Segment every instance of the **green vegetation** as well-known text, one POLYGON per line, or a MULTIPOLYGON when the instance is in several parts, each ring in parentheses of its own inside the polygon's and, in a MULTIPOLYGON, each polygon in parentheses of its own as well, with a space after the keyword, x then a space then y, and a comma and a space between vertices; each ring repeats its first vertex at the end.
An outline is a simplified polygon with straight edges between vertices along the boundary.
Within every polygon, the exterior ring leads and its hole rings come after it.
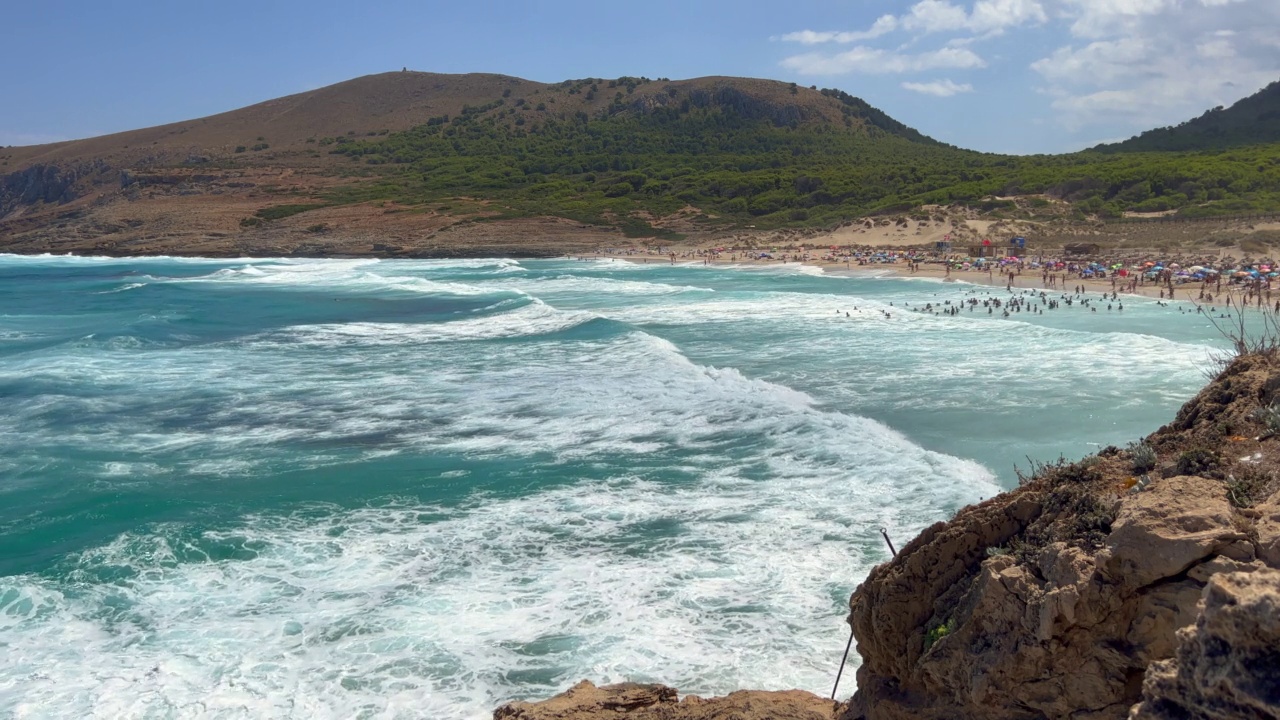
POLYGON ((1205 475, 1218 469, 1221 463, 1221 458, 1216 451, 1205 448, 1193 448, 1180 454, 1177 460, 1176 471, 1178 475, 1205 475))
POLYGON ((619 228, 634 238, 660 234, 647 220, 693 207, 707 224, 751 224, 758 227, 829 226, 866 214, 904 212, 925 204, 963 204, 1002 214, 1059 212, 1070 217, 1120 218, 1127 212, 1174 212, 1183 218, 1280 210, 1280 142, 1221 151, 1119 153, 1087 152, 1057 156, 1001 156, 960 150, 922 135, 859 99, 837 90, 821 90, 822 98, 790 99, 802 90, 786 85, 780 99, 764 101, 728 85, 712 90, 666 87, 634 101, 627 97, 652 81, 642 78, 567 80, 556 89, 589 99, 601 94, 594 104, 575 98, 566 110, 504 97, 462 109, 458 116, 441 115, 412 130, 369 139, 322 138, 317 143, 349 159, 348 173, 372 178, 332 192, 323 199, 330 204, 385 200, 415 207, 461 197, 487 201, 489 211, 503 216, 550 215, 619 228), (1025 207, 993 197, 1036 196, 1025 207))
POLYGON ((1255 409, 1253 414, 1254 418, 1266 427, 1267 431, 1271 433, 1280 433, 1280 406, 1274 403, 1255 409))
POLYGON ((1150 445, 1145 442, 1136 442, 1130 444, 1128 448, 1131 460, 1131 467, 1134 472, 1143 473, 1155 468, 1158 458, 1156 451, 1150 445))
POLYGON ((1239 101, 1228 110, 1220 106, 1207 111, 1201 116, 1172 127, 1157 128, 1120 143, 1099 146, 1095 149, 1102 152, 1177 151, 1211 150, 1250 145, 1280 142, 1280 81, 1276 81, 1255 94, 1239 101))
POLYGON ((925 649, 927 650, 940 640, 954 631, 955 627, 954 618, 950 618, 943 623, 929 629, 926 634, 925 643, 925 649))

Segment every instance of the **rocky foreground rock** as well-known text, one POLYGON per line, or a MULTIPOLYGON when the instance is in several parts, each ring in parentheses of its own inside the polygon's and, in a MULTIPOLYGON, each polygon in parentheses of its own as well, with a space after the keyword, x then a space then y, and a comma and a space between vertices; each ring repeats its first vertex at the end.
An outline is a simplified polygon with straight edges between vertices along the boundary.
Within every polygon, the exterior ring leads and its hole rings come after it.
POLYGON ((516 703, 497 710, 494 719, 601 718, 819 718, 839 720, 900 720, 965 718, 1102 720, 1107 719, 1280 718, 1280 436, 1280 358, 1274 353, 1249 353, 1234 360, 1165 427, 1128 449, 1108 448, 1093 457, 1034 468, 1021 486, 926 529, 891 561, 875 568, 850 598, 850 618, 861 659, 855 696, 839 705, 806 693, 739 692, 717 699, 678 698, 675 690, 661 686, 580 686, 543 703, 516 703))
POLYGON ((739 691, 720 698, 706 699, 691 695, 679 700, 677 690, 662 685, 627 683, 597 687, 588 681, 583 681, 566 692, 546 701, 535 703, 512 702, 493 713, 496 720, 575 720, 625 718, 629 720, 831 720, 836 703, 802 691, 739 691))
POLYGON ((1211 578, 1203 595, 1202 610, 1195 624, 1178 631, 1178 647, 1174 658, 1153 663, 1147 670, 1142 702, 1131 711, 1131 720, 1180 720, 1184 718, 1226 719, 1231 718, 1280 718, 1280 572, 1268 569, 1249 573, 1222 573, 1211 578))

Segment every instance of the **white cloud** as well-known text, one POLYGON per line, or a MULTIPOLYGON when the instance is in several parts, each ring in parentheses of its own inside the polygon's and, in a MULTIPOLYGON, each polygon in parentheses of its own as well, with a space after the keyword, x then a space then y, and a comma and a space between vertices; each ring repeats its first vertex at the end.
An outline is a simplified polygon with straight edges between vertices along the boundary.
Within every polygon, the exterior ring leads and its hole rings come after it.
POLYGON ((1010 27, 1028 24, 1042 24, 1048 20, 1048 16, 1040 0, 978 0, 970 11, 963 6, 953 4, 947 0, 920 0, 901 16, 883 15, 866 31, 819 31, 805 30, 783 34, 780 39, 804 44, 841 43, 857 42, 877 38, 899 29, 925 34, 958 31, 963 31, 984 34, 999 33, 1010 27))
POLYGON ((803 30, 782 35, 781 40, 791 42, 797 42, 808 45, 832 42, 843 43, 856 42, 876 38, 891 32, 897 28, 898 20, 892 15, 884 15, 877 20, 868 31, 844 31, 840 32, 803 30))
POLYGON ((1280 4, 1272 0, 1059 0, 1060 19, 1082 43, 1060 46, 1030 66, 1045 79, 1058 123, 1070 130, 1093 126, 1121 125, 1136 131, 1178 122, 1198 115, 1209 107, 1230 104, 1280 77, 1280 4))
POLYGON ((1093 42, 1079 49, 1060 47, 1047 57, 1032 63, 1031 67, 1050 81, 1069 83, 1084 80, 1097 84, 1105 84, 1133 76, 1151 56, 1151 49, 1143 38, 1130 37, 1114 40, 1093 42))
POLYGON ((873 74, 891 74, 913 72, 944 68, 955 69, 983 68, 986 64, 981 57, 967 48, 946 47, 933 51, 916 54, 907 54, 863 46, 857 46, 847 51, 830 55, 810 53, 788 57, 781 62, 783 66, 800 74, 813 75, 831 75, 852 73, 873 74))
POLYGON ((973 68, 986 66, 979 55, 965 48, 978 40, 997 35, 1012 27, 1047 22, 1049 17, 1041 0, 976 0, 971 10, 946 0, 919 0, 900 16, 882 15, 866 31, 822 31, 804 30, 785 34, 779 39, 809 45, 862 42, 900 31, 912 32, 917 38, 936 33, 966 33, 981 37, 952 37, 941 50, 913 55, 864 46, 859 46, 844 52, 829 55, 813 52, 785 58, 782 66, 804 74, 880 73, 912 72, 937 68, 973 68))
MULTIPOLYGON (((986 68, 988 58, 996 68, 986 74, 985 89, 1022 80, 1010 60, 1040 78, 1024 89, 1032 111, 1045 114, 1049 123, 1085 137, 1116 136, 1188 120, 1217 105, 1230 105, 1280 77, 1280 0, 906 0, 897 15, 883 15, 868 28, 844 32, 794 32, 785 39, 807 45, 806 52, 782 59, 782 67, 803 75, 906 74, 986 68), (917 52, 926 38, 935 38, 930 52, 917 52), (848 43, 847 48, 821 47, 823 43, 848 43), (1008 37, 1016 28, 1026 31, 1026 37, 1008 37)), ((955 82, 927 78, 905 77, 902 90, 945 97, 973 89, 955 82)))
POLYGON ((1039 25, 1048 21, 1048 15, 1041 3, 1034 0, 980 0, 975 4, 969 19, 968 29, 980 33, 986 33, 1024 25, 1039 25))
POLYGON ((905 82, 900 85, 905 89, 919 93, 941 97, 949 97, 961 93, 967 93, 973 90, 972 85, 966 83, 958 84, 948 79, 944 79, 927 83, 905 82))
POLYGON ((902 26, 908 30, 920 30, 927 33, 957 30, 964 29, 968 22, 968 15, 963 7, 955 6, 945 0, 923 0, 911 7, 910 11, 902 17, 902 26))
POLYGON ((1179 0, 1064 0, 1064 14, 1073 19, 1070 29, 1072 34, 1078 37, 1093 38, 1130 33, 1143 18, 1159 14, 1176 7, 1180 4, 1179 0))

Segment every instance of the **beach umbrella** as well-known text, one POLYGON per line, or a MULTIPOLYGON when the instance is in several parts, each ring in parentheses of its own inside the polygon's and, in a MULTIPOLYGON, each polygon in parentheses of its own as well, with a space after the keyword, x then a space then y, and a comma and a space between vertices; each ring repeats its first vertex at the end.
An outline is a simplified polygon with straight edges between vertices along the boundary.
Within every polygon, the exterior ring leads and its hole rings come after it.
POLYGON ((1176 269, 1181 267, 1178 263, 1170 263, 1167 267, 1176 269))

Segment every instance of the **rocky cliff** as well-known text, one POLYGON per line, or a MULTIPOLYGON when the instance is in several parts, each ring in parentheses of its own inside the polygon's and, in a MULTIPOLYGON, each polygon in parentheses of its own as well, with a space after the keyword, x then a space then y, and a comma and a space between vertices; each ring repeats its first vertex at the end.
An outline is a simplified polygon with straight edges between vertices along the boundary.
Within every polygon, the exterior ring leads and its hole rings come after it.
POLYGON ((841 716, 846 719, 985 717, 996 718, 1123 718, 1140 698, 1148 667, 1174 657, 1178 630, 1196 622, 1197 602, 1213 576, 1280 567, 1277 480, 1280 475, 1280 415, 1271 409, 1280 399, 1280 358, 1254 353, 1237 359, 1180 411, 1173 422, 1129 449, 1109 448, 1081 462, 1040 467, 1020 488, 961 512, 951 522, 934 525, 908 544, 892 562, 876 567, 850 599, 850 617, 863 661, 858 671, 858 692, 841 716))
POLYGON ((83 175, 82 170, 63 168, 51 165, 34 165, 25 169, 4 175, 0 175, 0 219, 15 213, 24 207, 40 203, 49 204, 64 204, 78 197, 75 187, 83 175))
MULTIPOLYGON (((855 697, 838 706, 807 695, 794 710, 770 693, 751 694, 755 716, 722 705, 733 697, 676 704, 673 689, 634 718, 829 717, 841 720, 890 720, 959 718, 1100 720, 1114 718, 1280 718, 1280 487, 1280 355, 1253 352, 1235 359, 1164 428, 1127 448, 1108 448, 1079 462, 1035 466, 1017 489, 961 511, 952 520, 935 524, 902 548, 894 559, 874 569, 851 597, 849 618, 861 657, 855 697)), ((611 717, 580 688, 543 704, 518 704, 499 709, 494 718, 611 717)))

